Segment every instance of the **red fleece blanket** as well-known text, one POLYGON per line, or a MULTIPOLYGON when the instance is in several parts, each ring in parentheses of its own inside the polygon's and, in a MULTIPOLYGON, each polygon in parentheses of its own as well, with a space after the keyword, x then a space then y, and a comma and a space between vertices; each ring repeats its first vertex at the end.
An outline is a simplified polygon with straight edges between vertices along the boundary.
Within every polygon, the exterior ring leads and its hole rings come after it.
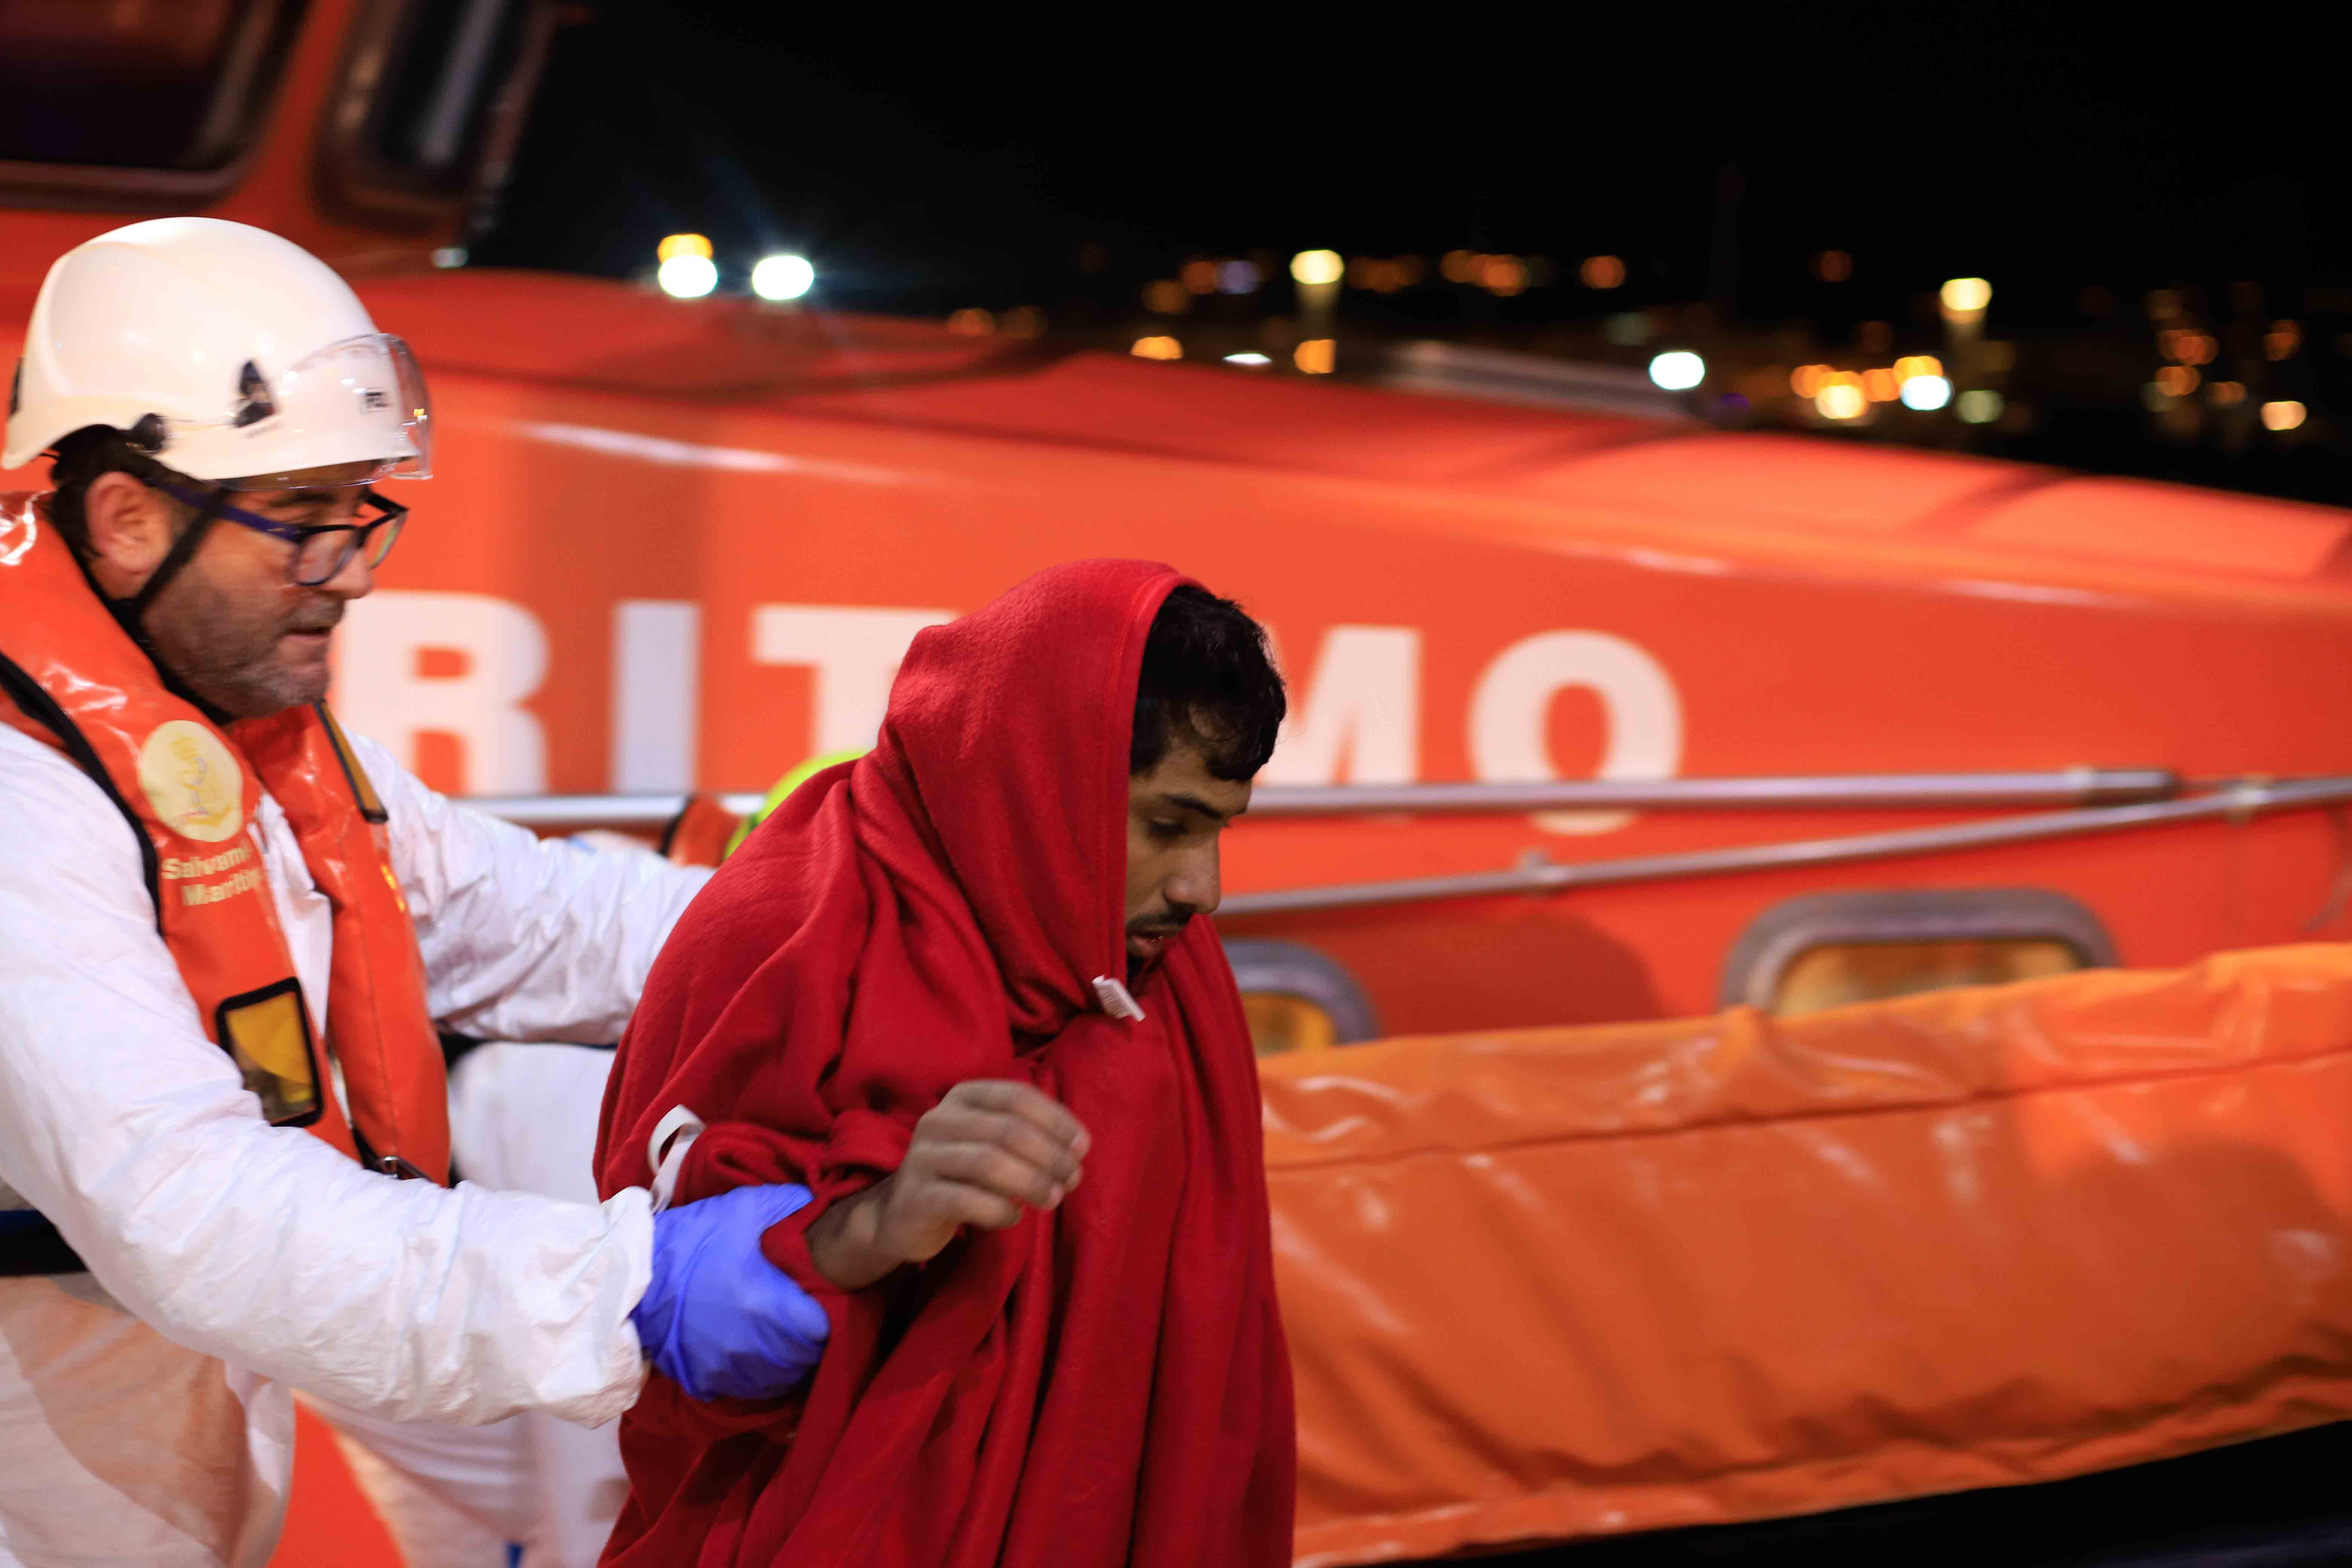
POLYGON ((710 1124, 682 1164, 677 1202, 754 1182, 804 1182, 816 1201, 767 1236, 767 1253, 827 1307, 833 1336, 805 1396, 782 1405, 698 1405, 656 1374, 621 1432, 632 1487, 606 1563, 866 1568, 1265 1568, 1289 1561, 1296 1453, 1289 1368, 1275 1300, 1255 1062, 1236 990, 1210 921, 1197 918, 1139 985, 1139 1024, 1102 1015, 1091 982, 1122 975, 1127 768, 1133 702, 1147 629, 1179 574, 1150 563, 1089 561, 1041 573, 976 615, 919 635, 904 662, 876 751, 810 780, 737 853, 688 910, 654 968, 608 1089, 597 1161, 604 1193, 647 1183, 647 1137, 671 1106, 685 1105, 710 1124), (812 1268, 803 1233, 825 1207, 896 1169, 918 1119, 957 1081, 1023 1078, 1068 1106, 1092 1134, 1082 1184, 1061 1205, 1003 1232, 969 1231, 930 1263, 862 1292, 839 1292, 812 1268))

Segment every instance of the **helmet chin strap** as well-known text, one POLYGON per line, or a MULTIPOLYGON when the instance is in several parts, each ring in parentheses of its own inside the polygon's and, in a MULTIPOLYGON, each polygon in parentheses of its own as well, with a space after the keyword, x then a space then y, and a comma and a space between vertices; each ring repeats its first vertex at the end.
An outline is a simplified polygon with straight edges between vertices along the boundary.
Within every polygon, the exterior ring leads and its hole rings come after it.
POLYGON ((121 597, 99 595, 113 617, 154 666, 167 689, 195 706, 216 724, 225 726, 234 718, 187 687, 163 659, 144 626, 144 616, 150 605, 191 561, 218 517, 219 510, 232 492, 227 486, 215 486, 192 522, 179 534, 165 555, 135 594, 121 597))

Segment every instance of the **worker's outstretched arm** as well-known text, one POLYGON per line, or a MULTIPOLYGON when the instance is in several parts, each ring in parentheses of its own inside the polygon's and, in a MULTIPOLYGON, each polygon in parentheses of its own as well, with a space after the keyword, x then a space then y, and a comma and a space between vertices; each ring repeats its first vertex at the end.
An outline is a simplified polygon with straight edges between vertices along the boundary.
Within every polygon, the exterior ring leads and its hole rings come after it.
MULTIPOLYGON (((60 755, 0 731, 0 1206, 29 1205, 49 1216, 110 1293, 167 1337, 227 1362, 393 1418, 479 1422, 533 1407, 588 1424, 611 1419, 635 1399, 655 1330, 632 1319, 644 1300, 691 1322, 741 1310, 724 1268, 706 1282, 656 1261, 656 1222, 643 1190, 626 1191, 599 1207, 466 1186, 454 1191, 371 1174, 305 1131, 268 1127, 228 1058, 203 1036, 191 998, 156 931, 132 832, 111 805, 60 755)), ((806 1371, 811 1347, 787 1344, 771 1373, 776 1393, 806 1371)), ((747 1220, 719 1237, 721 1252, 756 1247, 758 1226, 747 1220)))

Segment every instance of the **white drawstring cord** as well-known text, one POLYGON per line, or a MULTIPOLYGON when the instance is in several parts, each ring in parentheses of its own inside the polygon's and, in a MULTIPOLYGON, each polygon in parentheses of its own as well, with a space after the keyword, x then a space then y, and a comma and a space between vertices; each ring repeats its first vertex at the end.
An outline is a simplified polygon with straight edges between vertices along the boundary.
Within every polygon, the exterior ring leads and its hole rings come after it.
POLYGON ((648 1142, 647 1161, 654 1173, 651 1189, 653 1212, 661 1213, 670 1205, 683 1160, 694 1141, 707 1127, 700 1118, 688 1108, 675 1105, 657 1123, 648 1142))

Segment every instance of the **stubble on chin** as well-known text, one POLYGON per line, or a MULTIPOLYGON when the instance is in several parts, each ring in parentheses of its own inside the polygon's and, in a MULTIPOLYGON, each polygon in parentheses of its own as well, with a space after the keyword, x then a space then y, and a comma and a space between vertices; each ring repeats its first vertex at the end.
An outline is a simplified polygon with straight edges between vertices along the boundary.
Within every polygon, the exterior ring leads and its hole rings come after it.
POLYGON ((259 718, 323 699, 330 682, 324 664, 292 665, 280 658, 266 658, 235 669, 219 672, 202 683, 188 683, 215 706, 238 718, 259 718))
POLYGON ((226 616, 194 628, 181 649, 165 648, 181 680, 208 702, 236 718, 257 718, 323 699, 329 687, 330 668, 323 652, 296 651, 283 643, 284 627, 237 626, 226 616))
POLYGON ((326 697, 331 684, 331 667, 322 656, 315 661, 289 664, 280 661, 273 668, 269 692, 281 698, 280 708, 318 702, 326 697))

